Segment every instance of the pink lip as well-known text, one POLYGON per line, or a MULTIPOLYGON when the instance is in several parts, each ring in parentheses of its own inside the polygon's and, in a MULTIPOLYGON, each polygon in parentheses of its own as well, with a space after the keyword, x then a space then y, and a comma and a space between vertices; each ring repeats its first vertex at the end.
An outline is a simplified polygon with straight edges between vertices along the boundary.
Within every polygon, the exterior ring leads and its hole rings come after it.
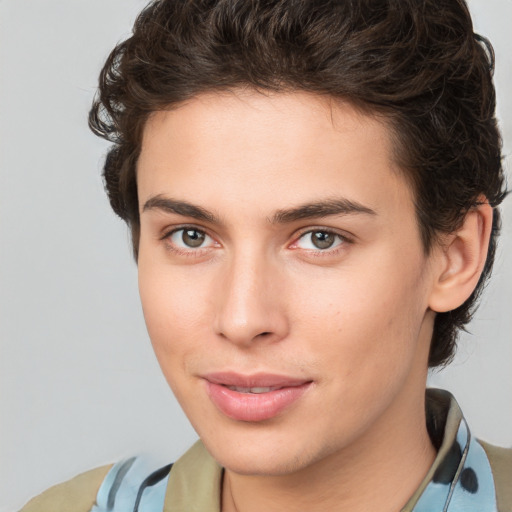
POLYGON ((251 422, 257 422, 270 419, 274 417, 297 401, 312 384, 309 380, 299 379, 278 375, 267 374, 243 375, 229 372, 204 375, 208 395, 217 408, 227 416, 235 420, 251 422), (251 393, 236 391, 227 386, 235 386, 241 388, 248 388, 269 387, 277 389, 261 393, 251 393))

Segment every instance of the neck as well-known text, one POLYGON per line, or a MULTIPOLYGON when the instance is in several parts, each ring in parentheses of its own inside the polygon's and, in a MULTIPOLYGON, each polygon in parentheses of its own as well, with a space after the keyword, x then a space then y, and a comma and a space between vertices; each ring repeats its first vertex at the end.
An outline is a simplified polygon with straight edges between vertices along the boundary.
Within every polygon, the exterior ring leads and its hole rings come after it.
POLYGON ((426 427, 423 391, 420 396, 408 396, 410 403, 405 404, 400 400, 389 408, 385 415, 356 441, 349 446, 295 473, 281 476, 239 475, 225 469, 222 512, 275 512, 285 510, 289 512, 343 511, 360 512, 377 509, 382 512, 400 510, 419 485, 433 462, 436 453, 431 443, 426 427))

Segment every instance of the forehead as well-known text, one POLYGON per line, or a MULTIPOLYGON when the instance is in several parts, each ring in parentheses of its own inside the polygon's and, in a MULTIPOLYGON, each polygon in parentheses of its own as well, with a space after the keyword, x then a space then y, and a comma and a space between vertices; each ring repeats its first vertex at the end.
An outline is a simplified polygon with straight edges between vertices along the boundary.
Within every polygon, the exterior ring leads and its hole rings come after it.
POLYGON ((165 194, 189 200, 192 196, 201 201, 211 201, 221 195, 226 203, 255 203, 262 209, 279 208, 279 202, 290 204, 340 195, 377 209, 386 195, 389 203, 396 194, 409 197, 409 187, 393 162, 390 129, 382 119, 362 112, 348 103, 303 92, 265 94, 254 91, 202 94, 172 110, 153 113, 145 126, 141 153, 138 165, 138 186, 141 205, 151 196, 165 194))

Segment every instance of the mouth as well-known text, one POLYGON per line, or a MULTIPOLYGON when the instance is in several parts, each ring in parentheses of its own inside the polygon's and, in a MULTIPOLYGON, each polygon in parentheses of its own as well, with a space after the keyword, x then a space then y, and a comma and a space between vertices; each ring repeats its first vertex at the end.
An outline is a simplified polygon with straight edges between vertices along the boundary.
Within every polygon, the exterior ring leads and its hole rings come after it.
POLYGON ((257 394, 266 393, 280 389, 283 389, 280 387, 247 387, 229 386, 225 386, 229 389, 233 391, 236 391, 240 393, 246 393, 257 394))
POLYGON ((314 381, 277 375, 263 374, 248 376, 232 373, 217 373, 204 376, 207 394, 218 410, 231 419, 247 422, 259 422, 271 419, 279 415, 286 409, 297 403, 312 385, 314 381))

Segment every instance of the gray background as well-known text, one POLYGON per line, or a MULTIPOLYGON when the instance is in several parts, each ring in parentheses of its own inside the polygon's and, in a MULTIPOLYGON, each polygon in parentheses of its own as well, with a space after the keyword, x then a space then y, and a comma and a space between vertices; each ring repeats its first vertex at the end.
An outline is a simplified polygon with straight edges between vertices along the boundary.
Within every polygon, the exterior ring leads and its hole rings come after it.
MULTIPOLYGON (((146 2, 139 0, 0 0, 0 403, 0 512, 14 510, 36 493, 81 471, 137 453, 151 451, 164 460, 174 460, 196 438, 167 387, 153 355, 140 311, 136 283, 136 268, 131 258, 127 228, 110 212, 100 180, 101 160, 108 146, 89 133, 85 122, 100 67, 112 46, 128 34, 135 16, 146 2)), ((512 445, 512 342, 512 199, 504 206, 504 231, 494 277, 471 329, 473 334, 463 336, 457 358, 449 369, 431 376, 431 383, 454 391, 477 435, 498 444, 512 445)), ((512 105, 511 0, 470 1, 477 29, 491 38, 497 52, 497 88, 506 155, 510 154, 512 143, 512 105)), ((505 162, 510 173, 511 159, 508 155, 505 162)))

